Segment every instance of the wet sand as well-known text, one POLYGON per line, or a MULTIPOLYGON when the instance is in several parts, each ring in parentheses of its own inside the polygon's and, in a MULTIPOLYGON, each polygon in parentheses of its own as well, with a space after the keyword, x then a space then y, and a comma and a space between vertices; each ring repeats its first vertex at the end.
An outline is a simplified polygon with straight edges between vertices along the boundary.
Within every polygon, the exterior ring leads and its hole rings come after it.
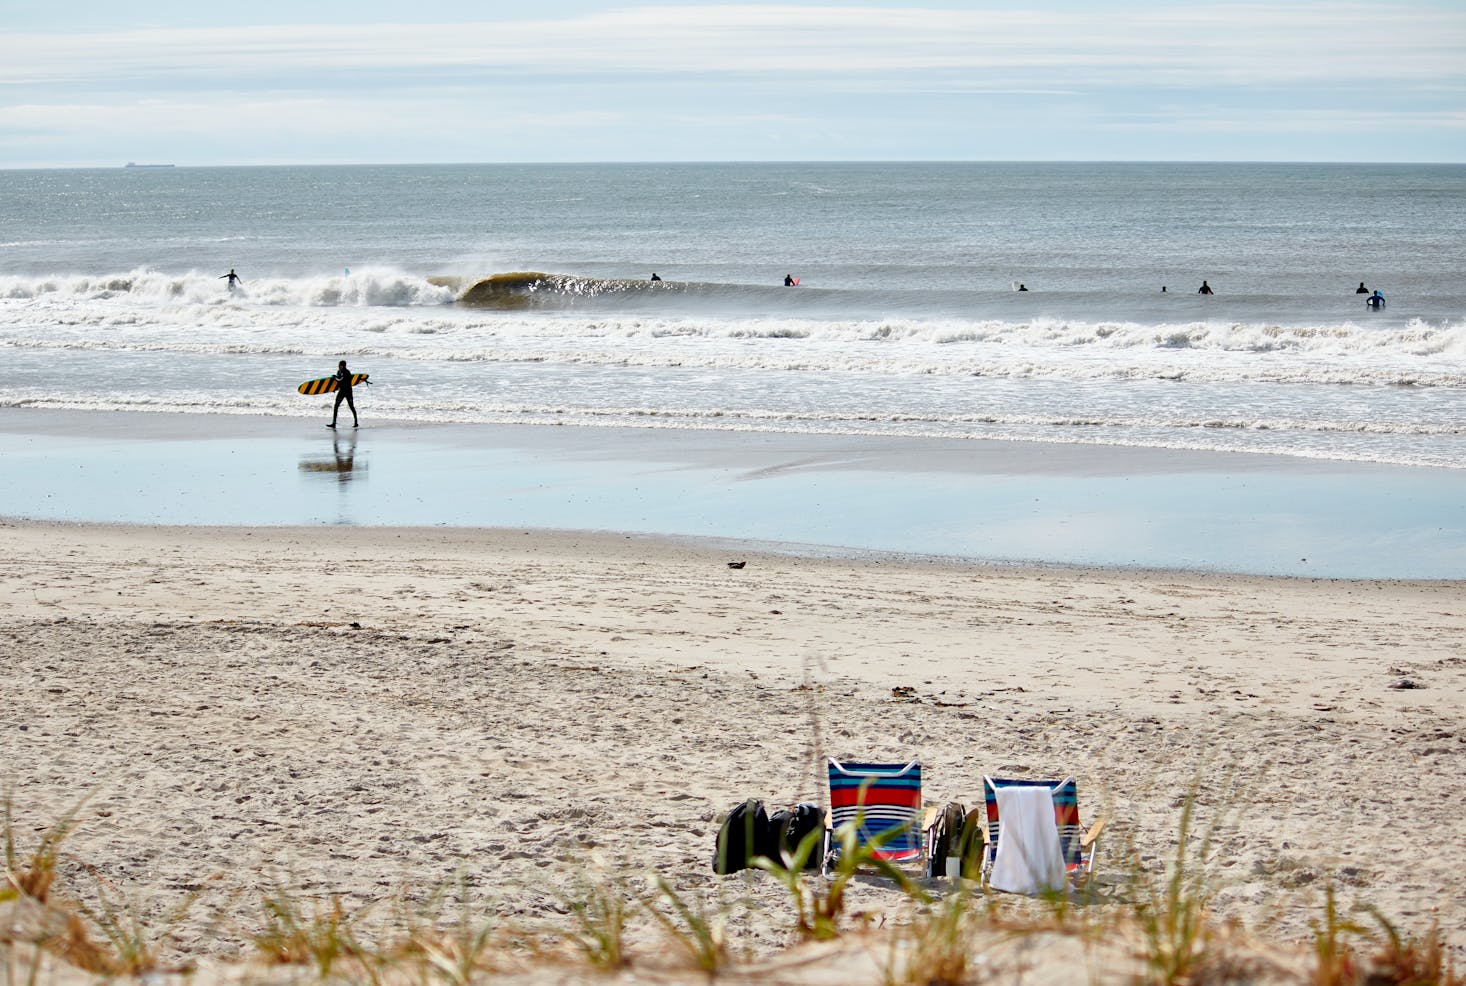
POLYGON ((85 522, 197 525, 435 526, 599 531, 725 539, 803 554, 898 554, 985 561, 1355 578, 1460 578, 1466 575, 1466 470, 1405 468, 1251 455, 1079 445, 644 429, 473 425, 414 425, 367 420, 363 429, 328 431, 322 421, 249 415, 117 414, 0 408, 0 517, 85 522))

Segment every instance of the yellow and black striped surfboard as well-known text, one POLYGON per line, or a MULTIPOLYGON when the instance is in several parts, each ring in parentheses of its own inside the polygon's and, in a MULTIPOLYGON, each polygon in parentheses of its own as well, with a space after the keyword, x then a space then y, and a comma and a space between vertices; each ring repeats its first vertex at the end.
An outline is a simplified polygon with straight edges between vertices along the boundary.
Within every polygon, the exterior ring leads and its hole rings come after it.
MULTIPOLYGON (((297 389, 300 394, 311 396, 334 392, 338 389, 336 380, 333 376, 303 382, 297 389)), ((369 374, 360 373, 352 375, 351 382, 353 387, 367 381, 369 374)))

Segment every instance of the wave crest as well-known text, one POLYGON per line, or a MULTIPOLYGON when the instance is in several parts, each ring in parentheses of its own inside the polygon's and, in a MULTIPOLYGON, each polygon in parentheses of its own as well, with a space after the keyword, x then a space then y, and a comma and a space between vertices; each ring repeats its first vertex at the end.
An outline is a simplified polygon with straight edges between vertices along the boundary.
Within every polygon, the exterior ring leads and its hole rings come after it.
POLYGON ((233 291, 221 284, 222 277, 195 271, 174 275, 144 268, 121 274, 88 275, 0 276, 0 298, 21 301, 45 301, 62 303, 125 302, 142 305, 258 305, 288 307, 402 307, 444 305, 454 302, 454 291, 431 280, 390 268, 367 268, 335 275, 251 278, 233 291))
POLYGON ((634 279, 603 278, 521 271, 495 274, 474 282, 456 298, 461 305, 479 308, 515 309, 618 295, 639 295, 650 292, 686 293, 690 285, 634 279))

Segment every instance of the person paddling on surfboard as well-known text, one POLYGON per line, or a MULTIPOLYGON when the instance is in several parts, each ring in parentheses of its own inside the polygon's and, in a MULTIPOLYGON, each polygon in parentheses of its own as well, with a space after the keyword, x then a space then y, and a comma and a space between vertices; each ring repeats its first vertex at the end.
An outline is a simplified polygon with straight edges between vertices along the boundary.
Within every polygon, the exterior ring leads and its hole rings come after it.
POLYGON ((334 377, 337 383, 337 389, 335 403, 333 409, 333 418, 327 428, 336 429, 340 405, 345 401, 353 414, 353 428, 359 427, 359 423, 352 393, 352 373, 348 368, 345 359, 338 362, 338 370, 334 377))
POLYGON ((232 267, 227 275, 221 275, 219 279, 227 279, 227 287, 229 291, 233 291, 236 283, 243 284, 242 279, 236 273, 232 267))

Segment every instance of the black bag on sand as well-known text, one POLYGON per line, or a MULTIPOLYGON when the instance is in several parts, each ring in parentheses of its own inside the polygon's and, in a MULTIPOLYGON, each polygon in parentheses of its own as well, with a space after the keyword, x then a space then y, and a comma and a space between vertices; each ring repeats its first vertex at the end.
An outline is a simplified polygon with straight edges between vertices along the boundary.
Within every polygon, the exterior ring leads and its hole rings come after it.
POLYGON ((715 854, 712 863, 713 871, 718 874, 729 874, 748 868, 751 859, 756 856, 767 856, 777 859, 778 848, 770 822, 762 801, 757 799, 749 799, 730 810, 718 832, 715 854))
MULTIPOLYGON (((941 877, 946 875, 946 861, 948 857, 963 858, 964 831, 968 812, 963 804, 955 802, 949 802, 943 806, 934 823, 930 833, 929 852, 927 870, 927 877, 941 877)), ((966 867, 965 860, 961 868, 965 872, 966 867)))
POLYGON ((959 848, 962 861, 961 875, 964 879, 975 880, 981 879, 981 871, 987 836, 987 822, 985 808, 974 808, 967 813, 959 848))
MULTIPOLYGON (((813 803, 800 803, 789 809, 778 811, 769 818, 775 839, 780 851, 792 858, 804 840, 811 832, 824 830, 824 811, 813 803)), ((820 869, 823 858, 823 846, 816 845, 805 862, 804 870, 820 869)), ((776 855, 775 860, 782 862, 776 855)))

